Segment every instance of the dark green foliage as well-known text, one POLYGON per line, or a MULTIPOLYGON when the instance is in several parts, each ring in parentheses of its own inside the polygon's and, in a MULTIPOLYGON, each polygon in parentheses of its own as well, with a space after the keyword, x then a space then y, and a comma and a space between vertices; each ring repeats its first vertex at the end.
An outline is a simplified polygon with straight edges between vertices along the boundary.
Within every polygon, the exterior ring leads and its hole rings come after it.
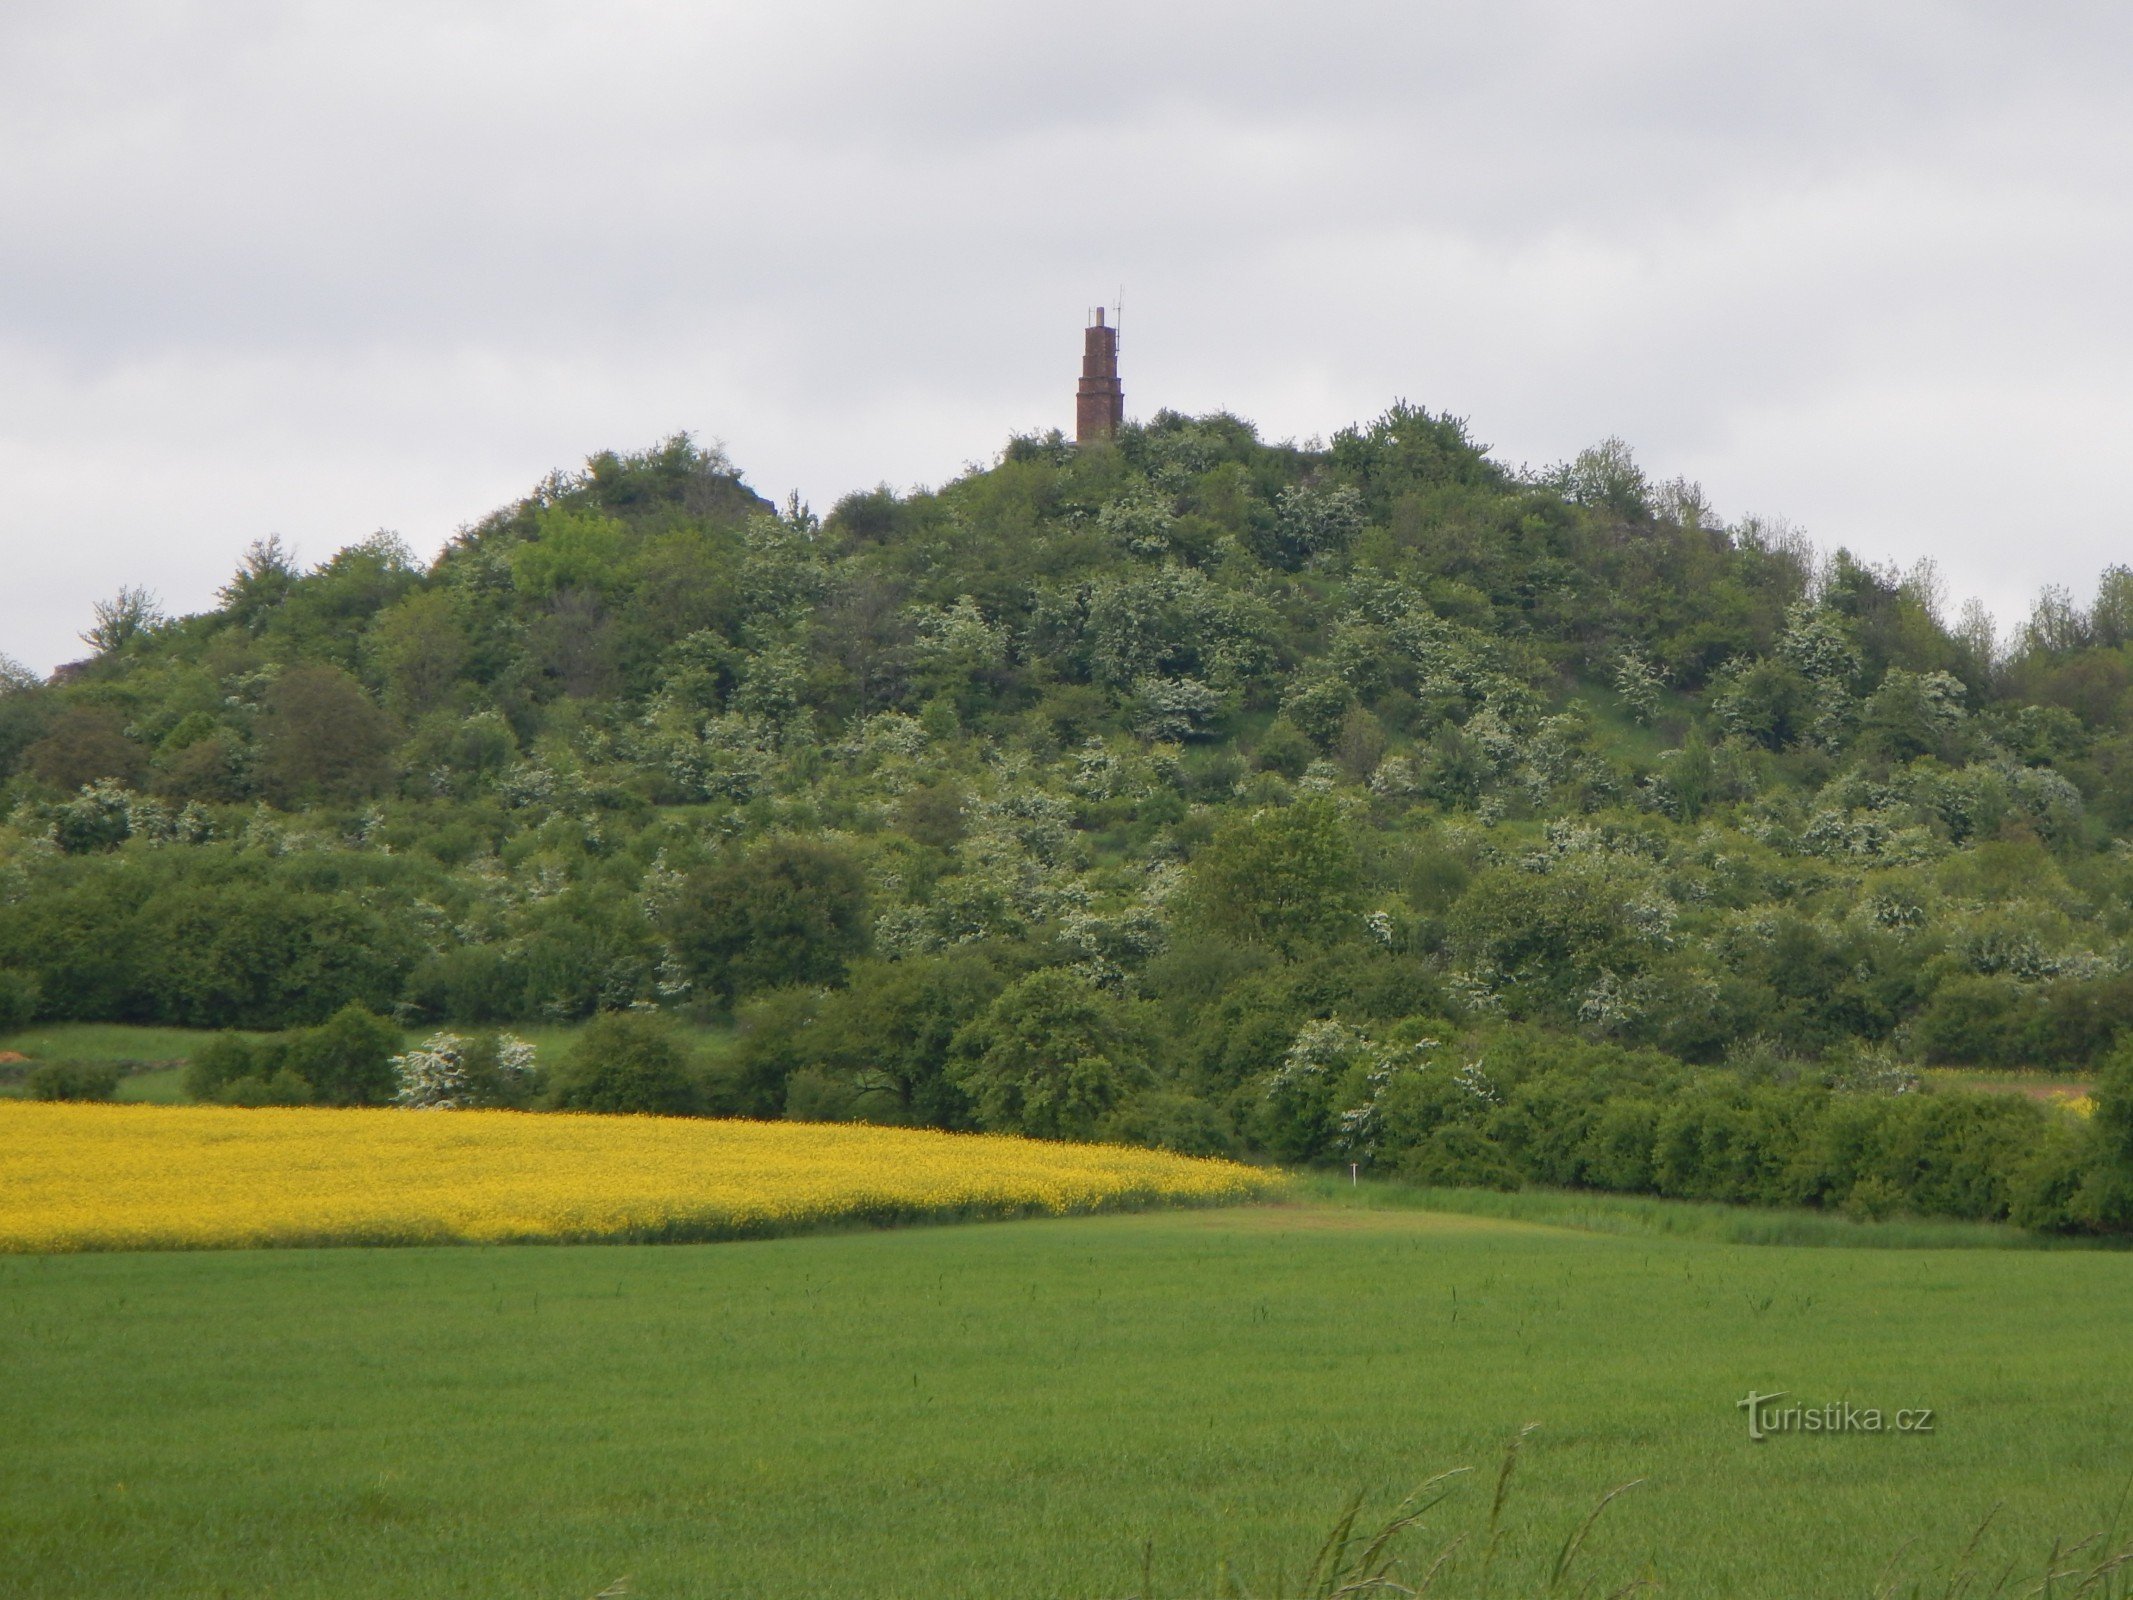
POLYGON ((1433 1185, 1511 1190, 1520 1187, 1520 1176, 1501 1150, 1478 1130, 1464 1123, 1447 1123, 1434 1129, 1423 1141, 1401 1153, 1395 1166, 1400 1175, 1413 1181, 1433 1185))
POLYGON ((42 1101, 107 1101, 114 1097, 121 1075, 120 1068, 115 1064, 60 1060, 38 1063, 30 1067, 23 1080, 30 1099, 42 1101))
POLYGON ((964 954, 859 963, 853 970, 848 988, 822 997, 806 1033, 809 1061, 848 1086, 855 1107, 874 1119, 950 1128, 971 1126, 971 1106, 965 1091, 949 1070, 950 1050, 958 1031, 986 1010, 1005 984, 1000 975, 983 960, 964 954))
POLYGON ((737 1033, 733 1050, 706 1075, 707 1109, 713 1115, 766 1119, 788 1114, 812 1120, 840 1120, 851 1114, 853 1092, 849 1086, 831 1086, 817 1058, 817 1020, 827 997, 819 990, 806 989, 773 990, 743 1003, 736 1012, 737 1033), (793 1082, 804 1073, 810 1076, 799 1105, 793 1104, 793 1082))
POLYGON ((1099 1137, 1106 1141, 1169 1150, 1181 1154, 1206 1157, 1228 1157, 1237 1154, 1237 1139, 1218 1109, 1198 1097, 1173 1090, 1155 1088, 1136 1093, 1121 1103, 1098 1126, 1099 1137))
POLYGON ((236 1104, 282 1104, 315 1103, 334 1106, 386 1105, 397 1087, 391 1059, 402 1048, 402 1031, 362 1006, 350 1002, 319 1026, 254 1038, 232 1033, 217 1034, 194 1051, 187 1064, 183 1087, 191 1099, 236 1104))
POLYGON ((675 1116, 697 1115, 704 1108, 704 1086, 671 1030, 655 1017, 610 1012, 594 1019, 578 1034, 564 1060, 552 1094, 552 1104, 560 1110, 675 1116))
POLYGON ((41 989, 36 979, 27 972, 0 968, 0 1035, 26 1027, 38 1014, 41 989))
POLYGON ((349 1003, 318 1027, 304 1030, 289 1042, 288 1069, 306 1082, 316 1103, 334 1106, 381 1105, 391 1100, 396 1086, 390 1059, 401 1049, 401 1031, 359 1004, 349 1003))
POLYGON ((867 947, 867 890, 861 871, 846 854, 828 845, 787 838, 772 840, 749 856, 700 871, 683 884, 665 921, 675 949, 707 991, 726 1000, 784 985, 841 980, 847 962, 867 947))
POLYGON ((268 1076, 281 1068, 280 1047, 251 1042, 240 1035, 225 1033, 212 1037, 197 1048, 188 1061, 184 1077, 184 1090, 195 1101, 217 1100, 227 1085, 246 1079, 268 1076), (271 1048, 275 1058, 271 1064, 264 1064, 265 1052, 271 1048))
POLYGON ((2105 1066, 2095 1092, 2096 1107, 2089 1135, 2089 1149, 2078 1179, 2068 1180, 2076 1161, 2063 1161, 2051 1175, 2057 1179, 2039 1206, 2047 1225, 2071 1223, 2113 1231, 2133 1229, 2133 1040, 2121 1046, 2105 1066), (2065 1215, 2054 1214, 2049 1205, 2064 1192, 2065 1215))
POLYGON ((1147 1047, 1136 1020, 1124 1006, 1069 972, 1053 969, 1034 973, 1006 990, 955 1039, 955 1078, 975 1106, 977 1122, 984 1129, 1047 1138, 1092 1138, 1107 1115, 1148 1078, 1147 1047))
POLYGON ((279 893, 240 882, 221 887, 176 887, 147 901, 133 925, 137 982, 151 1013, 185 1025, 275 1027, 321 1018, 353 1002, 386 1007, 404 977, 409 959, 392 929, 351 896, 332 893, 279 893))

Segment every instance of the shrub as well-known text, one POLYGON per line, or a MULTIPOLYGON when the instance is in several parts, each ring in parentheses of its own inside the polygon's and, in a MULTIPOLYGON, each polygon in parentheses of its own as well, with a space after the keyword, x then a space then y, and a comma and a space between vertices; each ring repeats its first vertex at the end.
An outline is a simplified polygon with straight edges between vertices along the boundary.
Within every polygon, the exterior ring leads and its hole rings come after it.
POLYGON ((706 1110, 710 1115, 769 1118, 783 1114, 812 1119, 813 1110, 793 1107, 790 1084, 805 1070, 820 1080, 826 1077, 816 1056, 819 1034, 816 1024, 825 996, 814 989, 782 989, 757 996, 737 1009, 737 1036, 728 1055, 705 1075, 706 1110))
POLYGON ((302 1031, 290 1040, 289 1069, 309 1086, 312 1096, 319 1104, 342 1106, 385 1104, 392 1099, 398 1084, 392 1060, 401 1043, 399 1030, 361 1005, 350 1003, 319 1027, 302 1031))
POLYGON ((113 1064, 62 1060, 38 1063, 28 1070, 25 1081, 29 1098, 42 1101, 106 1101, 113 1098, 121 1076, 120 1068, 113 1064))
POLYGON ((267 1076, 251 1075, 224 1084, 214 1096, 220 1104, 242 1107, 290 1106, 309 1104, 313 1097, 308 1082, 284 1066, 267 1076))
POLYGON ((389 1061, 396 1085, 392 1103, 413 1109, 522 1108, 531 1104, 542 1087, 535 1049, 527 1040, 508 1034, 460 1035, 442 1031, 389 1061))
POLYGON ((699 1114, 703 1108, 703 1087, 667 1023, 654 1017, 627 1013, 607 1013, 595 1018, 581 1032, 566 1056, 552 1100, 557 1109, 610 1113, 684 1116, 699 1114))
POLYGON ((2069 1207, 2074 1219, 2085 1226, 2115 1231, 2133 1227, 2133 1043, 2121 1045, 2106 1065, 2095 1091, 2096 1106, 2089 1130, 2089 1166, 2069 1207))
POLYGON ((1950 1064, 2012 1067, 2026 1065, 2031 1011, 2017 985, 1998 977, 1964 976, 1941 985, 1914 1024, 1915 1040, 1929 1062, 1950 1064))
POLYGON ((280 1063, 264 1064, 262 1057, 279 1046, 275 1043, 250 1041, 236 1034, 222 1033, 208 1040, 195 1051, 188 1061, 183 1078, 184 1092, 192 1099, 202 1102, 218 1100, 225 1086, 246 1079, 270 1076, 279 1069, 280 1063))
POLYGON ((1470 1124, 1448 1123, 1438 1128, 1422 1143, 1405 1152, 1398 1164, 1399 1174, 1413 1181, 1432 1185, 1478 1187, 1507 1191, 1519 1189, 1522 1180, 1498 1147, 1470 1124))
POLYGON ((1196 1096, 1172 1090, 1147 1089, 1126 1099, 1099 1125, 1099 1136, 1105 1141, 1161 1149, 1192 1156, 1227 1156, 1234 1153, 1236 1141, 1218 1110, 1196 1096))

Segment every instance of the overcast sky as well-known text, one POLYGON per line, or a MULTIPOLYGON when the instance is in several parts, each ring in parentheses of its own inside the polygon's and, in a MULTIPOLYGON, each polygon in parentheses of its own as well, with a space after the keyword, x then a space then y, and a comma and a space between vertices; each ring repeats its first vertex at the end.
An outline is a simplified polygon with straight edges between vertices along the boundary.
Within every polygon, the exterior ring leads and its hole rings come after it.
POLYGON ((759 490, 827 505, 854 487, 940 483, 1020 431, 1070 424, 1084 308, 1123 292, 1127 411, 1233 409, 1274 438, 1325 435, 1402 397, 1460 414, 1510 462, 1550 463, 1615 433, 1654 475, 1698 478, 1720 514, 1781 516, 1874 559, 1937 558, 1955 599, 1977 593, 2008 620, 2048 581, 2089 594, 2104 563, 2133 558, 2133 9, 2121 4, 1692 3, 938 4, 176 0, 3 0, 0 19, 0 649, 42 670, 76 655, 92 601, 143 582, 176 611, 206 606, 250 539, 278 532, 312 562, 382 526, 424 551, 557 468, 684 429, 723 443, 759 490))

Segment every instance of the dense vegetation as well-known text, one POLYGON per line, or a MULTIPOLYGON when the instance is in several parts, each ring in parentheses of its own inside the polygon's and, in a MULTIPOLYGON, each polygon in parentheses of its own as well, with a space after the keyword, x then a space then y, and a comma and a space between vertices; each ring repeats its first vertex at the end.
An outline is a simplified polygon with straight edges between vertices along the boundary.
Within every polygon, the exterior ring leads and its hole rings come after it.
MULTIPOLYGON (((1267 444, 1236 418, 1162 415, 1098 449, 1027 437, 938 492, 853 494, 819 519, 758 498, 723 457, 679 437, 638 456, 603 455, 463 532, 427 570, 384 534, 304 571, 275 540, 254 545, 211 613, 169 621, 137 590, 98 607, 93 657, 44 685, 17 670, 0 697, 0 1026, 40 1018, 284 1029, 359 1006, 410 1027, 495 1025, 649 1008, 737 1021, 737 1043, 703 1082, 656 1081, 712 1113, 870 1119, 1381 1164, 1433 1182, 1546 1183, 2114 1227, 2133 1218, 2133 1068, 2108 1070, 2093 1124, 2019 1098, 1911 1092, 1919 1064, 2101 1071, 2133 1020, 2133 572, 2110 571, 2090 607, 2053 592, 2004 647, 1978 610, 1948 620, 1930 567, 1898 575, 1755 519, 1723 525, 1694 484, 1652 484, 1614 440, 1541 475, 1505 469, 1449 417, 1402 405, 1320 447, 1267 444)), ((389 1081, 326 1042, 230 1070, 228 1080, 339 1101, 382 1097, 389 1081)))

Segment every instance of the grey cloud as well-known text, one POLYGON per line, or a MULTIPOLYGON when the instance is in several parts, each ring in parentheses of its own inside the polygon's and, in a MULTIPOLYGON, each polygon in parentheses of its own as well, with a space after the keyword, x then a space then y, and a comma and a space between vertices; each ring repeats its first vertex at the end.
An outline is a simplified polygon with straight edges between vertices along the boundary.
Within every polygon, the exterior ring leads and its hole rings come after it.
POLYGON ((1654 471, 1699 474, 1722 510, 1784 513, 1873 556, 1938 555, 1954 586, 2012 612, 2045 580, 2086 586, 2129 531, 2112 470, 2133 411, 2133 334, 2119 285, 2133 232, 2133 117, 2122 92, 2133 19, 2116 6, 1563 4, 1103 4, 1075 7, 477 3, 17 4, 0 17, 0 550, 0 649, 50 666, 99 595, 144 580, 184 607, 205 603, 247 539, 280 530, 316 556, 384 524, 427 546, 558 465, 685 427, 720 438, 769 493, 941 480, 1016 430, 1065 420, 1081 307, 1125 285, 1129 408, 1232 406, 1279 435, 1325 433, 1402 395, 1462 412, 1512 460, 1553 460, 1608 432, 1631 438, 1654 471))

